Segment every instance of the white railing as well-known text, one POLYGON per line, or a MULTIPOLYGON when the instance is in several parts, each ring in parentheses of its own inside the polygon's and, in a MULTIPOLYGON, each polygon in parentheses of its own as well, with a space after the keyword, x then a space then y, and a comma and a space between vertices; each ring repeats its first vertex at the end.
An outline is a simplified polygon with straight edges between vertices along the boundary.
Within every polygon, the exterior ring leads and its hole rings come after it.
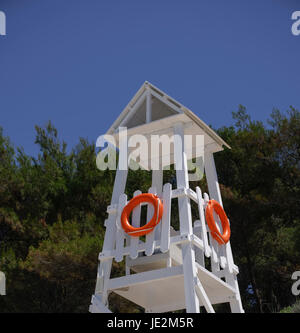
MULTIPOLYGON (((145 240, 140 239, 140 237, 131 237, 126 234, 121 226, 120 220, 123 209, 127 203, 127 195, 123 194, 119 197, 119 201, 118 205, 108 206, 108 213, 116 216, 116 234, 115 245, 112 250, 100 253, 99 259, 104 260, 109 258, 113 258, 118 262, 122 261, 126 256, 133 260, 138 258, 139 254, 150 256, 158 252, 165 253, 169 251, 171 245, 178 245, 188 241, 194 244, 196 262, 205 268, 205 257, 210 258, 211 266, 211 271, 218 276, 222 277, 222 270, 227 268, 230 273, 238 273, 238 268, 233 262, 230 244, 219 245, 217 241, 212 238, 205 220, 205 208, 210 198, 205 192, 203 196, 200 187, 196 187, 196 192, 190 189, 176 189, 172 190, 172 185, 168 183, 163 186, 163 191, 161 197, 164 206, 159 236, 155 238, 155 232, 153 231, 145 236, 145 240), (175 234, 171 235, 171 200, 182 196, 186 196, 198 205, 198 211, 199 219, 196 219, 193 224, 193 233, 189 235, 183 234, 179 230, 175 234)), ((137 205, 132 212, 132 226, 136 227, 140 227, 141 213, 141 205, 137 205)), ((147 221, 150 220, 153 214, 153 209, 152 205, 148 205, 147 214, 147 221)), ((215 221, 222 232, 221 224, 217 215, 215 215, 215 221)), ((156 190, 153 187, 147 192, 156 194, 156 190)), ((139 190, 134 193, 134 197, 142 193, 139 190)))

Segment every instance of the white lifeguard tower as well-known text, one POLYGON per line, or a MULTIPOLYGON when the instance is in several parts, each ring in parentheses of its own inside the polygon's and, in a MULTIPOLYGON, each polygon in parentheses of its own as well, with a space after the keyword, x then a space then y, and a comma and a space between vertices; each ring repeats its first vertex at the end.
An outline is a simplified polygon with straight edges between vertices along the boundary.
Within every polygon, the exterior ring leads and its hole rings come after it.
MULTIPOLYGON (((128 138, 135 134, 143 134, 149 141, 152 134, 173 136, 174 134, 184 142, 185 135, 202 135, 204 139, 203 159, 209 194, 203 193, 199 187, 192 191, 189 185, 187 158, 198 157, 195 142, 189 147, 175 143, 170 153, 170 163, 175 165, 182 163, 183 167, 176 170, 176 189, 169 183, 163 184, 163 170, 165 163, 161 152, 154 158, 160 158, 159 168, 152 171, 152 185, 148 192, 156 194, 163 202, 163 215, 161 221, 152 232, 143 237, 130 237, 120 226, 121 213, 129 200, 125 192, 128 170, 117 169, 111 203, 107 210, 109 216, 105 222, 106 232, 102 251, 99 255, 99 264, 95 294, 93 295, 89 311, 93 313, 102 313, 109 312, 108 295, 113 292, 144 308, 146 312, 167 312, 184 309, 189 313, 200 313, 200 306, 204 306, 207 312, 214 312, 213 304, 230 303, 231 312, 243 312, 237 279, 238 267, 234 265, 230 242, 220 246, 209 231, 205 217, 205 209, 210 197, 222 205, 222 201, 213 154, 222 150, 224 146, 229 147, 217 134, 191 111, 148 82, 145 82, 106 134, 114 135, 118 147, 119 127, 127 127, 128 138), (125 259, 126 267, 123 277, 110 278, 113 259, 119 262, 125 259), (171 218, 171 200, 178 200, 179 230, 173 228, 171 218), (198 216, 192 216, 191 200, 198 206, 198 216)), ((140 227, 141 205, 133 209, 131 225, 135 227, 140 227)), ((147 215, 148 221, 153 214, 153 205, 147 205, 147 215)), ((138 162, 149 171, 149 159, 138 162)), ((137 188, 134 197, 142 193, 137 188)), ((219 221, 216 214, 214 220, 219 221)))

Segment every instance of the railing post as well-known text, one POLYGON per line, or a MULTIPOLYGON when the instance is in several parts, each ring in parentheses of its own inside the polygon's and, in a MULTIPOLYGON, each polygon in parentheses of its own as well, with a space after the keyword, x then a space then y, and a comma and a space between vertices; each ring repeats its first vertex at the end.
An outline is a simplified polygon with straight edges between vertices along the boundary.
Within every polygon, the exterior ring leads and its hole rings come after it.
MULTIPOLYGON (((233 273, 231 265, 233 264, 232 253, 231 249, 230 242, 229 242, 224 245, 225 248, 221 250, 226 254, 227 264, 225 270, 225 278, 227 283, 233 287, 236 291, 236 300, 230 301, 231 311, 234 312, 243 312, 240 295, 239 288, 237 281, 237 277, 233 273)), ((213 153, 209 151, 205 153, 205 171, 209 190, 210 198, 215 200, 219 202, 221 206, 223 206, 221 194, 214 160, 213 153)), ((220 270, 219 264, 214 264, 212 268, 214 273, 220 270)), ((214 245, 217 246, 216 241, 214 241, 214 245)))
MULTIPOLYGON (((197 294, 196 295, 195 282, 197 277, 197 273, 195 261, 195 254, 191 242, 182 245, 182 254, 184 278, 184 284, 186 307, 186 313, 200 313, 199 300, 197 294)), ((176 171, 177 188, 184 189, 188 189, 189 187, 187 163, 187 159, 184 147, 184 132, 182 124, 179 124, 174 127, 174 155, 176 171)), ((178 198, 180 226, 180 234, 185 236, 193 234, 190 200, 186 195, 178 198)))
MULTIPOLYGON (((98 267, 97 279, 95 291, 95 294, 101 295, 101 300, 104 305, 106 305, 108 296, 107 289, 107 284, 110 277, 111 270, 112 264, 112 259, 106 259, 108 260, 101 261, 98 267)), ((102 252, 108 251, 112 251, 115 247, 116 235, 116 225, 117 211, 110 213, 108 218, 105 222, 106 231, 103 245, 102 252)), ((120 195, 124 193, 125 190, 128 172, 128 168, 124 169, 120 167, 121 162, 119 159, 119 163, 115 179, 113 192, 112 196, 111 205, 118 205, 120 195)))

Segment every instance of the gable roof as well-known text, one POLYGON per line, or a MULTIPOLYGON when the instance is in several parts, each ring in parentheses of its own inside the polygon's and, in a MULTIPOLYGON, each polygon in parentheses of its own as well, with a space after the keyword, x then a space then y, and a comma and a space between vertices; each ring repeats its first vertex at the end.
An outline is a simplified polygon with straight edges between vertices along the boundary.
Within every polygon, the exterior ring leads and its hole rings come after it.
POLYGON ((230 146, 214 131, 206 124, 194 113, 183 105, 166 94, 152 84, 146 81, 137 92, 108 130, 106 134, 113 135, 117 133, 120 126, 125 126, 129 129, 137 127, 146 124, 146 100, 147 90, 152 94, 152 122, 158 121, 161 119, 170 117, 177 115, 185 115, 193 122, 214 142, 221 148, 214 151, 222 150, 224 146, 230 149, 230 146))

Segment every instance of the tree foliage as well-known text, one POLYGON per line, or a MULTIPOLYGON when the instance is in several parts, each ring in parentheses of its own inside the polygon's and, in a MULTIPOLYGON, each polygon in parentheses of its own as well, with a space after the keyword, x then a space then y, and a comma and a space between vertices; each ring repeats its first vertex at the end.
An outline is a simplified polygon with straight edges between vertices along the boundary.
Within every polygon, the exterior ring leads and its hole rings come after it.
MULTIPOLYGON (((68 152, 66 144, 60 140, 56 128, 49 122, 44 128, 36 126, 36 144, 41 148, 37 157, 30 157, 20 148, 15 149, 0 127, 0 269, 5 272, 7 279, 7 296, 0 298, 0 312, 87 312, 95 286, 98 253, 101 249, 105 232, 104 223, 107 207, 110 203, 115 172, 97 170, 95 145, 80 137, 77 147, 68 152)), ((300 112, 292 107, 285 113, 274 110, 267 125, 251 119, 245 107, 241 106, 233 115, 234 125, 217 129, 219 135, 232 147, 215 155, 217 168, 225 209, 230 219, 232 231, 231 243, 235 261, 240 268, 239 281, 243 303, 247 312, 273 312, 296 302, 295 297, 291 293, 291 274, 300 268, 300 112)), ((150 187, 151 175, 148 171, 130 171, 126 191, 129 196, 138 188, 145 192, 150 187)), ((119 298, 113 298, 114 311, 135 310, 132 305, 119 298)), ((117 275, 125 268, 121 265, 113 263, 113 274, 117 275)), ((172 170, 164 174, 165 181, 172 181, 172 170)), ((199 183, 204 192, 206 188, 205 179, 199 183)), ((175 208, 172 212, 172 218, 177 219, 175 208)))

